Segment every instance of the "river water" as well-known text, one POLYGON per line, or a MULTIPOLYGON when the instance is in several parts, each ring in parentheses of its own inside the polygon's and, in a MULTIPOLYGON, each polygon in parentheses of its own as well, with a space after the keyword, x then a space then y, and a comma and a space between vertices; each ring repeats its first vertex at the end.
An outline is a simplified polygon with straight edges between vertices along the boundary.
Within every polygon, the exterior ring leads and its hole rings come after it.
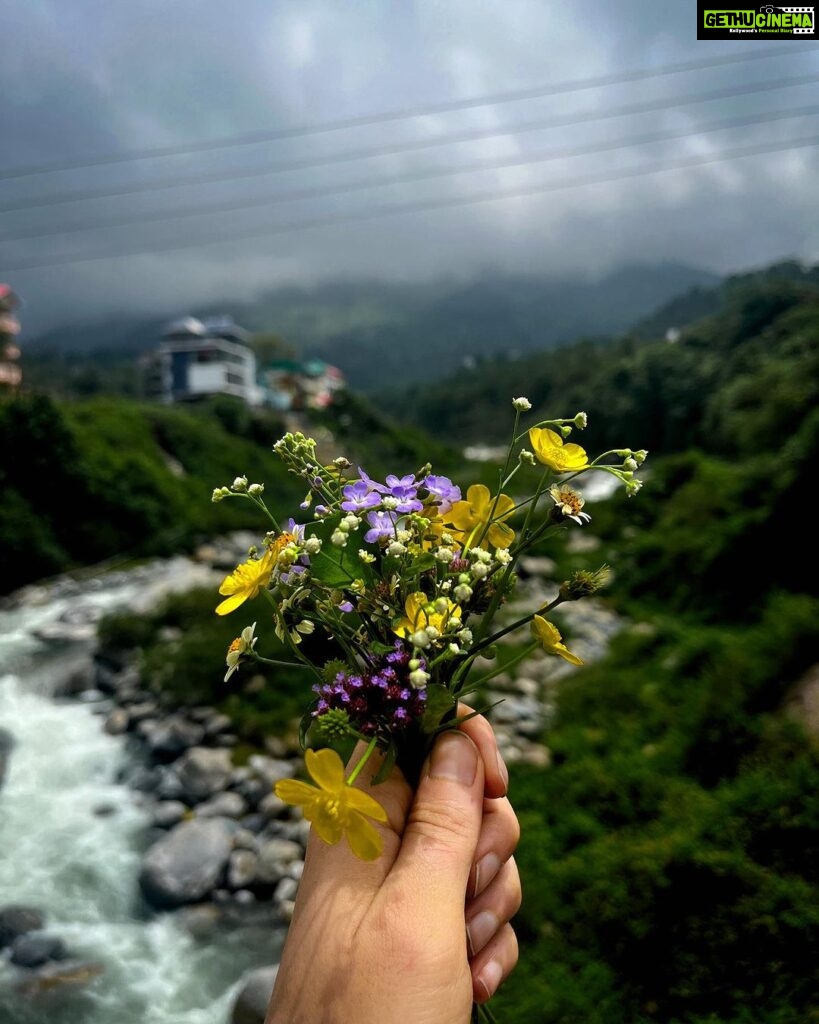
POLYGON ((168 563, 116 575, 93 585, 47 587, 24 606, 0 611, 0 689, 0 726, 14 736, 5 782, 0 791, 0 905, 25 904, 40 908, 47 914, 46 931, 63 939, 71 957, 102 964, 104 971, 87 986, 65 986, 34 996, 16 989, 25 974, 0 956, 0 1021, 4 1024, 227 1024, 240 977, 245 969, 272 962, 277 936, 260 926, 218 931, 202 941, 191 937, 176 914, 153 915, 141 904, 136 880, 148 815, 138 804, 138 795, 115 780, 130 756, 123 738, 106 736, 94 701, 57 701, 51 697, 55 677, 88 652, 89 640, 69 643, 37 639, 63 621, 93 621, 104 609, 139 605, 176 586, 182 589, 203 581, 202 567, 179 558, 169 572, 168 563))

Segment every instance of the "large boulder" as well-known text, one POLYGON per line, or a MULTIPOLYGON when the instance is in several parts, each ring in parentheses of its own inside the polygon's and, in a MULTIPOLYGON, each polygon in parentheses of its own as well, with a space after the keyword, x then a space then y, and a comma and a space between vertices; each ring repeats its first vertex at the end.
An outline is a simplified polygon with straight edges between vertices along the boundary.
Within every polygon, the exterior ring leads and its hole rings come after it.
POLYGON ((143 857, 139 879, 141 889, 147 901, 158 908, 170 908, 203 900, 220 884, 232 849, 232 827, 223 818, 184 821, 152 846, 143 857))
POLYGON ((10 905, 0 908, 0 949, 7 945, 11 945, 17 937, 43 928, 45 921, 43 913, 35 908, 18 905, 10 905))
POLYGON ((189 802, 194 803, 204 800, 225 789, 230 782, 232 770, 231 756, 229 750, 200 747, 192 747, 177 761, 175 766, 185 796, 189 802))
POLYGON ((65 959, 66 949, 63 940, 56 936, 40 932, 30 932, 16 938, 11 947, 11 963, 26 968, 33 968, 38 967, 50 961, 65 959))
POLYGON ((246 973, 234 1005, 230 1024, 264 1024, 268 1006, 278 971, 278 965, 253 970, 246 973))

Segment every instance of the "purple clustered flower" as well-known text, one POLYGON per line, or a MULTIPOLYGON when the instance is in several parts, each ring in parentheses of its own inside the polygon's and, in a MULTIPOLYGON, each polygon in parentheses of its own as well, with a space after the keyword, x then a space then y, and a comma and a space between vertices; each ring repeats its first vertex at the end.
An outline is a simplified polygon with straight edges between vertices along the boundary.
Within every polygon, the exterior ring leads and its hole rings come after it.
MULTIPOLYGON (((381 732, 395 732, 421 717, 426 707, 426 689, 414 689, 409 682, 409 665, 412 655, 398 641, 393 652, 388 653, 372 670, 361 672, 340 671, 331 683, 312 687, 318 698, 312 713, 313 718, 319 718, 330 710, 345 710, 355 728, 365 735, 371 736, 381 732)), ((425 669, 425 663, 420 659, 420 667, 425 669)))
MULTIPOLYGON (((360 489, 356 494, 366 494, 378 499, 365 506, 360 504, 348 510, 355 511, 360 508, 373 507, 381 503, 382 497, 389 497, 396 500, 395 511, 404 514, 423 510, 423 503, 417 498, 418 484, 413 473, 399 478, 393 474, 388 475, 385 484, 372 480, 364 470, 358 467, 360 479, 354 482, 350 487, 360 489)), ((353 500, 347 493, 348 488, 344 488, 344 497, 353 500)), ((342 503, 341 507, 347 510, 347 505, 342 503)))
POLYGON ((421 481, 421 485, 428 493, 430 498, 439 508, 439 512, 443 513, 450 510, 454 503, 461 500, 461 491, 459 487, 453 484, 451 480, 445 476, 429 474, 421 481))

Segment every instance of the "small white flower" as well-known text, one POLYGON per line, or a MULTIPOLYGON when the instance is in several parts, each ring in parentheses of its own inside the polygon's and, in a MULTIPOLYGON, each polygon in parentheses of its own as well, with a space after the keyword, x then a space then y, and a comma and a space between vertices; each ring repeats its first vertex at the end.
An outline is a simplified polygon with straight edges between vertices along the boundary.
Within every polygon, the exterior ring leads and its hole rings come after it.
POLYGON ((450 548, 440 547, 435 552, 435 558, 443 563, 448 563, 452 561, 454 557, 454 553, 450 548))
POLYGON ((454 591, 454 595, 457 601, 461 603, 467 603, 472 596, 473 592, 471 587, 466 584, 459 584, 454 591))
POLYGON ((313 555, 318 554, 321 550, 322 544, 322 540, 315 535, 311 535, 306 541, 304 545, 305 550, 308 554, 313 555))
POLYGON ((430 626, 425 627, 426 634, 430 641, 434 641, 440 637, 440 631, 435 627, 430 625, 430 626))
POLYGON ((364 549, 359 549, 358 556, 361 561, 366 564, 372 564, 376 560, 374 555, 364 549))
POLYGON ((481 548, 472 548, 469 552, 469 556, 476 561, 488 565, 492 560, 489 552, 481 548))
POLYGON ((360 519, 350 512, 341 522, 346 525, 348 531, 354 531, 358 529, 360 525, 360 519))
POLYGON ((409 674, 409 679, 412 686, 417 689, 423 688, 429 682, 430 676, 427 672, 421 669, 416 669, 409 674))
POLYGON ((241 492, 247 491, 248 487, 248 481, 246 476, 239 476, 233 481, 232 488, 234 491, 241 492))
POLYGON ((331 536, 331 545, 338 547, 345 547, 348 540, 347 534, 340 530, 335 530, 331 536))
POLYGON ((414 647, 423 649, 429 646, 430 642, 431 642, 426 630, 420 630, 411 635, 410 640, 414 647))
POLYGON ((405 545, 397 541, 393 541, 388 545, 387 550, 388 555, 395 557, 399 557, 405 553, 406 549, 405 545))
POLYGON ((458 632, 457 636, 461 643, 467 646, 472 643, 473 637, 472 630, 467 627, 465 627, 458 632))
POLYGON ((252 496, 257 497, 261 496, 264 491, 264 485, 259 483, 254 483, 249 485, 247 493, 252 496))
POLYGON ((578 412, 574 418, 573 422, 575 427, 578 429, 586 429, 588 422, 588 418, 586 412, 578 412))
POLYGON ((513 407, 516 411, 529 411, 532 407, 531 403, 527 398, 520 396, 521 397, 514 398, 512 403, 513 407))
POLYGON ((435 613, 443 615, 447 613, 449 606, 448 601, 444 598, 438 598, 433 605, 435 613))
POLYGON ((448 646, 448 650, 451 654, 455 655, 459 655, 461 652, 461 650, 457 643, 450 643, 448 646))
POLYGON ((504 566, 508 565, 512 560, 512 556, 508 549, 498 548, 495 553, 495 557, 498 563, 504 566))
POLYGON ((412 531, 403 529, 396 530, 396 539, 400 542, 406 544, 411 541, 413 536, 412 531))
POLYGON ((217 503, 224 499, 223 488, 214 488, 212 495, 212 502, 217 503))
POLYGON ((397 506, 400 503, 398 499, 393 496, 389 495, 385 495, 382 499, 381 503, 384 509, 389 510, 394 510, 397 506))
POLYGON ((223 681, 227 682, 232 674, 237 671, 242 657, 252 651, 256 644, 258 639, 254 634, 256 623, 244 628, 240 636, 235 639, 231 644, 226 655, 226 662, 228 669, 223 681))
POLYGON ((648 450, 639 450, 633 453, 633 456, 638 465, 642 465, 645 461, 648 455, 648 450))
POLYGON ((472 568, 472 574, 475 579, 483 579, 488 575, 489 571, 487 565, 482 562, 476 562, 472 568))

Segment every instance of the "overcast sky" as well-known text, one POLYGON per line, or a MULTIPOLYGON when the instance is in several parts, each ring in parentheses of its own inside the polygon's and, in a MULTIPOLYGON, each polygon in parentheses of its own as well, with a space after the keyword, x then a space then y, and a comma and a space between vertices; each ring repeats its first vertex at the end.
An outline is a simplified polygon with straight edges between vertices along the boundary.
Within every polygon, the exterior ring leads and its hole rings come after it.
POLYGON ((819 149, 791 147, 792 140, 819 136, 817 81, 782 86, 784 80, 819 75, 819 51, 813 42, 697 42, 695 2, 580 0, 562 4, 533 0, 170 0, 6 0, 0 7, 0 178, 0 276, 24 295, 26 332, 119 309, 179 313, 215 299, 246 298, 269 286, 359 275, 414 279, 487 270, 596 274, 624 263, 676 260, 724 272, 787 257, 819 259, 819 149), (412 111, 527 89, 540 96, 285 137, 283 131, 394 111, 412 111), (748 61, 549 94, 551 85, 754 53, 748 61), (38 168, 188 146, 199 151, 33 173, 38 168), (765 145, 776 151, 699 163, 727 152, 765 145), (132 193, 53 203, 71 194, 130 189, 132 193), (238 145, 237 136, 280 132, 278 139, 238 145), (544 127, 502 135, 489 132, 545 122, 544 127), (651 106, 655 109, 611 117, 619 107, 651 106), (331 158, 361 150, 380 154, 331 162, 331 158), (223 180, 152 187, 209 175, 223 180), (719 91, 736 94, 693 103, 690 98, 719 91), (678 168, 661 173, 634 174, 653 167, 678 168), (485 138, 447 141, 470 131, 485 138), (283 162, 302 167, 270 173, 283 162))

